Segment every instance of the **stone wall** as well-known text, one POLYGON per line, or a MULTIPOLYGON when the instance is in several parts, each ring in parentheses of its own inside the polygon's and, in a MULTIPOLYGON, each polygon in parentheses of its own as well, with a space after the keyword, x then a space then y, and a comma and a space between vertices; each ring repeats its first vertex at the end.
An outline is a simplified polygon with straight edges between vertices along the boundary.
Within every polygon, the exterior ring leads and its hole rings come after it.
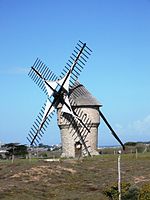
MULTIPOLYGON (((75 148, 76 144, 76 143, 80 141, 80 137, 78 135, 78 131, 74 131, 76 128, 76 124, 75 127, 71 126, 70 127, 70 122, 71 116, 67 116, 67 118, 61 112, 61 107, 59 107, 57 111, 58 127, 59 125, 60 130, 62 146, 62 157, 76 157, 76 153, 74 152, 77 152, 75 148)), ((81 109, 81 110, 83 113, 83 117, 88 118, 91 120, 92 124, 85 123, 85 125, 90 131, 84 139, 85 142, 91 155, 96 155, 99 153, 95 150, 97 149, 98 139, 98 127, 100 123, 99 106, 89 106, 87 107, 83 106, 81 107, 79 106, 73 109, 77 110, 75 109, 81 109)), ((85 148, 81 141, 82 149, 82 155, 80 156, 86 156, 87 154, 86 150, 84 150, 85 148)), ((78 124, 78 130, 81 130, 82 126, 81 124, 78 124)))

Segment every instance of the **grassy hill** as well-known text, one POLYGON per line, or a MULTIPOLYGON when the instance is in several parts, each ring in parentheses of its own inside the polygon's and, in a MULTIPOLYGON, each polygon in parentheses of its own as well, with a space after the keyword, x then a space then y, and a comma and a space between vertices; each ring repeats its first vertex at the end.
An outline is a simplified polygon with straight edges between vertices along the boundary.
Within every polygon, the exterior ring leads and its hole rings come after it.
MULTIPOLYGON (((58 162, 46 162, 42 160, 25 160, 21 159, 19 160, 15 160, 13 164, 12 162, 7 160, 5 161, 0 161, 0 199, 7 200, 46 200, 50 199, 59 200, 104 200, 108 199, 103 192, 108 188, 117 183, 117 155, 101 155, 91 158, 85 158, 80 160, 70 159, 65 159, 58 162)), ((146 183, 150 183, 150 153, 146 153, 144 154, 138 154, 138 157, 136 158, 135 154, 127 154, 121 155, 121 169, 122 181, 140 187, 146 183)))

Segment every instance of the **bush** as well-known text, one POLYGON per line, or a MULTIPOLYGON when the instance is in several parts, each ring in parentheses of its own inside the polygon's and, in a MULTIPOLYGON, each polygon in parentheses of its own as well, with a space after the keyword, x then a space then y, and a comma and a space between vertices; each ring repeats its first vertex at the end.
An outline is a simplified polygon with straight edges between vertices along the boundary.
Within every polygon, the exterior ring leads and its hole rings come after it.
POLYGON ((150 184, 146 184, 142 186, 140 190, 139 200, 150 200, 150 184))
POLYGON ((136 146, 137 142, 127 142, 123 145, 128 146, 136 146))
POLYGON ((41 152, 41 156, 44 158, 47 158, 47 154, 48 153, 44 152, 42 154, 41 152))
MULTIPOLYGON (((143 185, 140 189, 139 187, 135 185, 131 186, 131 184, 129 183, 122 183, 121 186, 121 199, 124 200, 150 200, 150 184, 147 184, 143 185)), ((118 188, 117 184, 112 185, 109 189, 108 187, 103 193, 110 199, 108 200, 118 200, 119 193, 118 192, 118 188)))
MULTIPOLYGON (((115 184, 113 185, 109 188, 107 188, 104 192, 105 195, 111 200, 118 200, 119 193, 118 190, 118 186, 119 185, 115 184)), ((131 183, 122 183, 121 185, 121 189, 122 197, 123 197, 129 189, 131 185, 129 184, 131 183)), ((122 198, 123 199, 121 200, 126 200, 124 199, 122 198)), ((136 200, 135 198, 134 200, 136 200)))
POLYGON ((138 152, 139 153, 143 153, 146 147, 146 145, 142 143, 138 143, 136 146, 136 148, 138 152))
POLYGON ((138 200, 139 198, 138 199, 139 195, 139 188, 136 186, 130 186, 128 190, 124 192, 126 193, 122 194, 122 200, 138 200))

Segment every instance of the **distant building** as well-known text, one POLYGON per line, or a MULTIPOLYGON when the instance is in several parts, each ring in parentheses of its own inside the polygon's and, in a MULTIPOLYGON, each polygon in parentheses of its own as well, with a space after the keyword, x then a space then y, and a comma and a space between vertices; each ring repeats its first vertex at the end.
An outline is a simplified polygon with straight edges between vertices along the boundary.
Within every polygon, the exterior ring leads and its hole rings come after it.
POLYGON ((0 149, 0 158, 4 159, 8 156, 5 155, 9 152, 8 151, 4 149, 0 149))

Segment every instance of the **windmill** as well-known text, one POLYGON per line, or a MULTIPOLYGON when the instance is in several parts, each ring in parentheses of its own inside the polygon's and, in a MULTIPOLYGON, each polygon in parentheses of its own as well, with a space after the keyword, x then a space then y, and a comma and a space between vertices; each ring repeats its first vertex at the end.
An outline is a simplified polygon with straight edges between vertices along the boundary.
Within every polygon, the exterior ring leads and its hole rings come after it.
MULTIPOLYGON (((79 140, 84 147, 86 154, 90 156, 90 152, 89 148, 86 144, 85 138, 90 131, 91 125, 92 123, 90 119, 84 115, 80 109, 74 110, 72 105, 76 105, 72 98, 71 100, 69 97, 70 88, 74 86, 88 59, 92 52, 92 50, 83 42, 79 41, 76 46, 66 65, 61 73, 61 74, 58 78, 38 57, 36 60, 30 70, 29 75, 33 80, 44 92, 47 96, 46 102, 39 113, 30 130, 27 138, 31 146, 38 144, 53 116, 59 105, 61 104, 62 106, 61 112, 70 116, 70 123, 74 128, 78 122, 82 128, 75 131, 79 140), (88 126, 87 126, 85 122, 88 122, 88 126)), ((123 144, 109 124, 104 116, 101 111, 99 111, 102 118, 114 136, 124 148, 123 144)))
POLYGON ((101 105, 96 99, 82 84, 77 81, 69 90, 69 99, 71 106, 74 111, 82 121, 80 121, 75 118, 67 113, 62 113, 61 108, 62 110, 62 106, 60 105, 57 110, 57 123, 60 129, 60 133, 62 145, 62 157, 78 157, 90 155, 98 155, 97 149, 98 137, 98 127, 100 123, 100 119, 99 110, 101 105))

